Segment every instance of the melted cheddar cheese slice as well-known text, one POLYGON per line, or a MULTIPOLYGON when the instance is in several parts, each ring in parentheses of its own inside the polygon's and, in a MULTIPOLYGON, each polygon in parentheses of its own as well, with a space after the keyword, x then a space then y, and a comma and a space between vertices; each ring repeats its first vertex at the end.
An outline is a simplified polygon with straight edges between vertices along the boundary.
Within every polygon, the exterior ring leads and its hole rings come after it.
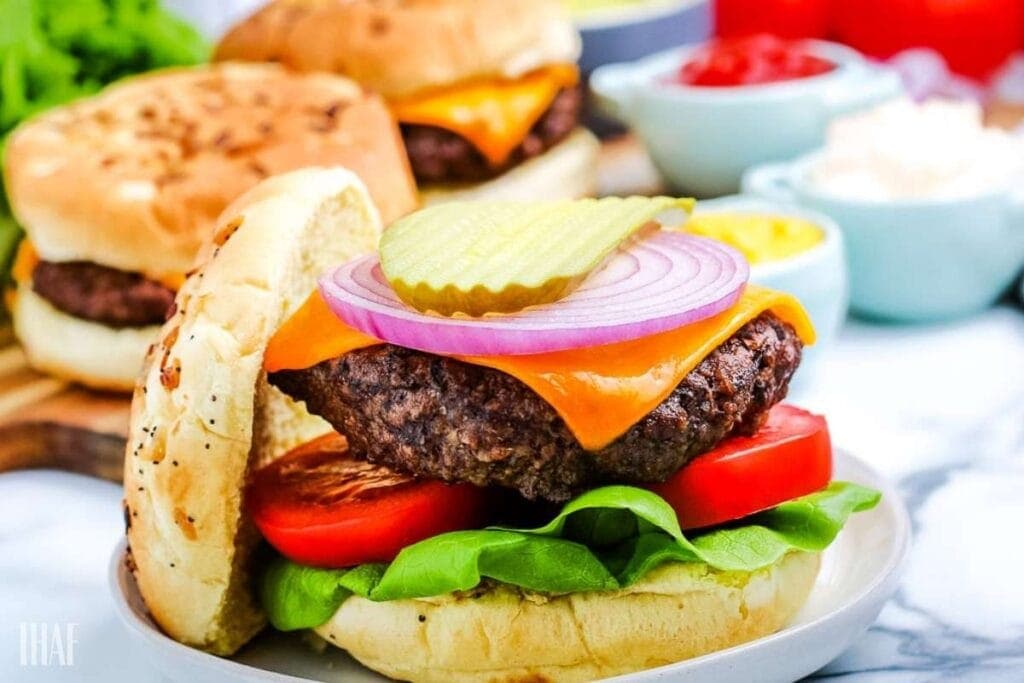
MULTIPOLYGON (((667 398, 683 378, 737 330, 768 309, 793 327, 805 345, 815 341, 814 328, 800 303, 790 295, 749 284, 739 301, 732 308, 705 320, 673 330, 630 341, 595 347, 523 356, 455 356, 458 360, 498 370, 521 380, 554 408, 584 449, 597 450, 609 445, 667 398)), ((317 291, 271 340, 263 364, 267 371, 303 369, 361 348, 383 343, 348 326, 331 312, 317 291)))
POLYGON ((18 247, 14 261, 11 268, 11 277, 18 284, 30 282, 34 270, 40 259, 32 243, 27 239, 23 239, 18 247))
POLYGON ((516 80, 489 80, 470 83, 433 91, 392 102, 391 109, 400 123, 435 126, 456 133, 474 145, 492 165, 497 166, 505 162, 526 137, 529 131, 549 107, 561 89, 575 85, 580 80, 576 65, 555 65, 534 71, 516 80))

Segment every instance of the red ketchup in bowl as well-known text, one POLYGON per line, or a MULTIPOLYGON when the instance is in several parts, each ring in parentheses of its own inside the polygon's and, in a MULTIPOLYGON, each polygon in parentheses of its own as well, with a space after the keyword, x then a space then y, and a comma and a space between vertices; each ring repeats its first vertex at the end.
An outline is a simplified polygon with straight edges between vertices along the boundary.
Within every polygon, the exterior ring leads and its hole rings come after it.
POLYGON ((746 37, 717 39, 694 51, 683 64, 674 81, 686 85, 720 87, 766 84, 800 79, 827 73, 837 68, 834 63, 809 52, 804 41, 785 40, 765 33, 746 37))

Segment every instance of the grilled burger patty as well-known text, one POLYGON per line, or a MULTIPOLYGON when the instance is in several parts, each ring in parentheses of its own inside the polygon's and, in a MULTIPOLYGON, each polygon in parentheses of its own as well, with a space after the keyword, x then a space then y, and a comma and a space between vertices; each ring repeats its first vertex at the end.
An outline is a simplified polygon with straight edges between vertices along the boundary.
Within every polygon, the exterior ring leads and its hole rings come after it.
POLYGON ((40 261, 32 272, 32 289, 59 310, 73 316, 116 328, 137 327, 163 323, 174 302, 175 292, 162 283, 148 279, 141 274, 118 270, 90 262, 56 262, 40 261))
POLYGON ((752 435, 763 423, 770 407, 785 397, 791 376, 800 362, 802 344, 793 329, 769 312, 745 325, 686 376, 669 397, 612 444, 596 452, 585 452, 552 407, 519 380, 499 371, 391 345, 377 346, 355 351, 304 370, 276 372, 269 380, 292 397, 305 401, 309 410, 323 417, 347 437, 354 455, 418 476, 479 485, 497 485, 516 490, 526 498, 562 502, 583 489, 605 483, 663 482, 691 458, 714 447, 724 437, 735 434, 752 435))
POLYGON ((441 128, 425 125, 403 124, 401 130, 416 181, 431 183, 458 182, 481 182, 497 176, 528 159, 540 155, 566 138, 577 127, 582 103, 582 89, 577 87, 562 90, 523 141, 504 164, 492 167, 486 159, 469 141, 455 133, 441 128))

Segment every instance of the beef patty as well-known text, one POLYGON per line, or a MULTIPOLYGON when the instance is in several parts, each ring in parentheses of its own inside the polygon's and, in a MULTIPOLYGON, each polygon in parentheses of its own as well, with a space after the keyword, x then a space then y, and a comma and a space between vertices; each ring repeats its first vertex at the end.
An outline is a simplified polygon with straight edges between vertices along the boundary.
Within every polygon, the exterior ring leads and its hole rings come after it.
POLYGON ((175 292, 162 283, 149 279, 138 273, 122 271, 90 262, 56 262, 40 261, 32 272, 32 289, 59 310, 70 315, 116 328, 137 327, 162 323, 174 302, 175 292))
POLYGON ((582 90, 578 86, 561 91, 522 142, 512 153, 506 162, 493 167, 477 148, 464 138, 453 132, 433 126, 409 124, 400 126, 415 178, 418 182, 431 183, 460 182, 481 182, 497 176, 528 159, 540 155, 566 138, 577 127, 582 103, 582 90))
POLYGON ((605 483, 662 482, 693 457, 709 450, 727 435, 756 433, 772 405, 782 400, 801 357, 802 345, 791 326, 766 312, 740 329, 682 380, 669 397, 613 443, 598 451, 585 451, 551 406, 520 381, 499 371, 391 345, 376 346, 352 352, 304 370, 276 372, 269 380, 345 434, 355 455, 417 476, 508 487, 528 498, 560 502, 586 488, 605 483))

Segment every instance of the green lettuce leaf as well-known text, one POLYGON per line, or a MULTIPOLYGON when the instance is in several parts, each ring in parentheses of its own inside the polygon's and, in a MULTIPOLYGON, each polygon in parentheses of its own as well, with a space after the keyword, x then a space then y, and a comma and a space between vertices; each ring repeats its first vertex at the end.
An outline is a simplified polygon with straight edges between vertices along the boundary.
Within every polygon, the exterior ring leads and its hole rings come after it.
MULTIPOLYGON (((10 214, 0 196, 0 290, 8 284, 3 274, 8 272, 13 262, 16 249, 22 234, 20 227, 10 214)), ((4 305, 0 302, 0 314, 4 305)))
POLYGON ((296 630, 327 622, 344 600, 354 593, 366 597, 379 581, 386 567, 379 564, 364 565, 351 569, 332 570, 304 566, 278 558, 268 566, 260 586, 260 597, 265 610, 273 615, 272 622, 280 631, 296 630))
MULTIPOLYGON (((8 134, 21 122, 41 111, 96 92, 107 84, 126 76, 168 66, 196 64, 207 60, 209 45, 194 28, 162 7, 158 0, 0 0, 0 150, 8 134)), ((5 286, 13 247, 21 235, 7 205, 4 192, 0 187, 0 287, 5 286)))
POLYGON ((431 538, 404 549, 384 573, 380 581, 368 595, 371 599, 382 601, 431 596, 474 588, 485 577, 538 592, 567 592, 615 589, 620 584, 588 547, 565 539, 537 536, 521 532, 490 529, 489 530, 453 532, 431 538))
POLYGON ((0 64, 0 136, 4 135, 16 124, 39 110, 94 92, 103 86, 125 76, 167 66, 203 62, 209 55, 209 46, 196 30, 161 6, 156 0, 0 0, 0 64))
POLYGON ((880 493, 851 483, 834 482, 824 489, 724 527, 685 536, 669 503, 650 491, 624 486, 612 486, 590 491, 569 502, 551 522, 537 529, 490 529, 442 534, 405 548, 390 565, 367 565, 348 570, 327 570, 301 566, 279 557, 271 562, 260 585, 263 604, 272 625, 281 631, 315 627, 325 623, 352 593, 376 601, 420 598, 473 589, 485 578, 537 592, 560 593, 612 590, 632 584, 654 568, 668 562, 701 562, 722 571, 754 571, 769 566, 790 551, 821 551, 831 543, 850 515, 876 506, 880 493))

